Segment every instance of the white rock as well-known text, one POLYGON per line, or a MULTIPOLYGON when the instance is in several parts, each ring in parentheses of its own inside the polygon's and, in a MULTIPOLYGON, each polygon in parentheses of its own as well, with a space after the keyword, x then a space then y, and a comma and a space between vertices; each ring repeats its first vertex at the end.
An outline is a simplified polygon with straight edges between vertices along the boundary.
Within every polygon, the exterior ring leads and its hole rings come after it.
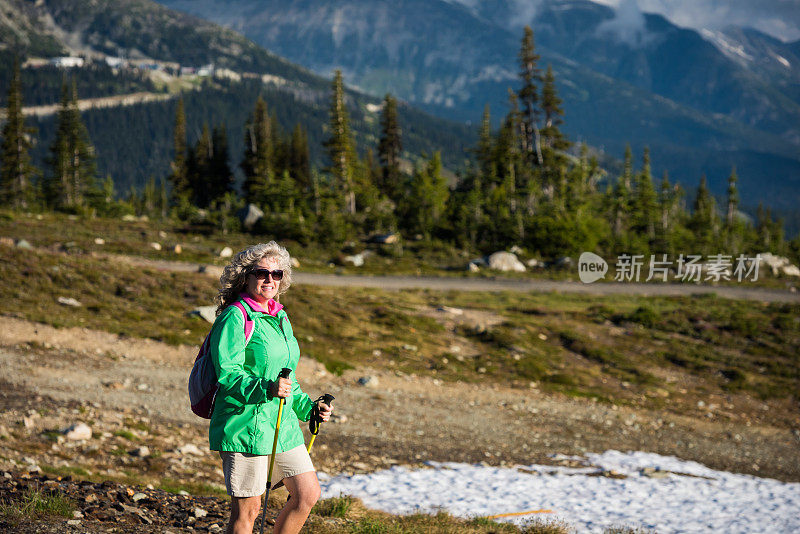
POLYGON ((479 266, 475 263, 474 262, 470 262, 468 265, 468 270, 471 272, 479 272, 480 270, 479 266))
POLYGON ((177 448, 178 452, 184 455, 192 454, 193 455, 202 456, 203 452, 194 444, 189 443, 177 448))
POLYGON ((139 501, 147 498, 147 495, 141 492, 139 492, 134 494, 131 498, 134 502, 138 502, 139 501))
POLYGON ((68 440, 86 440, 91 439, 92 435, 92 430, 89 426, 84 423, 77 423, 64 430, 63 433, 68 440))
POLYGON ((298 268, 300 267, 300 263, 298 259, 294 257, 291 258, 292 267, 294 268, 298 268))
POLYGON ((81 521, 78 519, 73 519, 66 521, 66 523, 69 526, 79 526, 81 525, 81 521))
POLYGON ((199 316, 208 322, 213 324, 216 319, 216 306, 201 306, 191 311, 189 315, 197 315, 199 316))
POLYGON ((181 254, 182 252, 182 247, 180 244, 176 244, 173 249, 173 252, 176 254, 181 254))
POLYGON ((58 297, 57 302, 58 300, 58 303, 66 306, 77 307, 81 307, 82 305, 79 301, 71 297, 58 297))
POLYGON ((796 277, 800 277, 800 269, 798 266, 792 265, 787 265, 782 267, 782 271, 784 275, 796 277))
POLYGON ((377 388, 379 384, 379 379, 375 376, 366 376, 358 379, 358 384, 367 387, 373 388, 377 388))
POLYGON ((126 222, 131 222, 136 221, 138 220, 136 216, 135 215, 127 214, 125 215, 123 215, 122 220, 126 222))
POLYGON ((146 446, 141 446, 131 451, 131 454, 136 457, 143 458, 150 456, 150 449, 146 446))
POLYGON ((197 507, 195 507, 193 512, 195 518, 201 518, 207 516, 208 512, 205 510, 201 508, 197 507))
POLYGON ((85 516, 78 510, 74 510, 72 514, 73 515, 73 519, 81 519, 85 516))
POLYGON ((223 258, 227 258, 232 257, 233 253, 233 250, 229 247, 225 246, 221 251, 220 250, 219 257, 223 258))
POLYGON ((507 272, 507 271, 520 272, 526 272, 526 266, 520 262, 516 255, 512 253, 503 251, 493 253, 489 256, 488 261, 489 267, 492 269, 507 272))
POLYGON ((537 259, 533 258, 531 258, 525 262, 525 265, 530 268, 533 268, 544 267, 545 264, 537 259))
POLYGON ((356 254, 354 255, 345 256, 342 260, 346 263, 351 263, 353 266, 358 267, 363 266, 364 262, 364 258, 363 254, 356 254))
POLYGON ((152 242, 148 244, 151 248, 157 251, 163 250, 162 249, 162 247, 160 243, 156 242, 152 242))
POLYGON ((105 244, 105 240, 102 238, 96 238, 95 237, 94 242, 96 245, 103 245, 105 244))
POLYGON ((162 239, 166 239, 167 238, 167 234, 165 231, 161 230, 157 233, 159 233, 159 237, 162 239))
POLYGON ((21 249, 29 250, 33 248, 31 244, 26 240, 25 239, 21 239, 16 242, 16 246, 21 249))

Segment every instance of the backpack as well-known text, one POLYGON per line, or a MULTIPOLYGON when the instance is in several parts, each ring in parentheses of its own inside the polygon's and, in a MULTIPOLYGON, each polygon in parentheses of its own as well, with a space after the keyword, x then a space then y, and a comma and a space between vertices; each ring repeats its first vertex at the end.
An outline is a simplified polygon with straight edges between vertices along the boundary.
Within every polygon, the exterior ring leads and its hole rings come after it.
MULTIPOLYGON (((206 419, 210 419, 213 411, 216 394, 219 388, 218 378, 212 360, 209 348, 210 331, 200 348, 190 373, 188 386, 190 402, 192 411, 198 416, 206 419)), ((239 308, 244 317, 245 323, 244 327, 245 343, 245 348, 253 335, 254 322, 248 315, 242 303, 237 302, 232 305, 239 308)))

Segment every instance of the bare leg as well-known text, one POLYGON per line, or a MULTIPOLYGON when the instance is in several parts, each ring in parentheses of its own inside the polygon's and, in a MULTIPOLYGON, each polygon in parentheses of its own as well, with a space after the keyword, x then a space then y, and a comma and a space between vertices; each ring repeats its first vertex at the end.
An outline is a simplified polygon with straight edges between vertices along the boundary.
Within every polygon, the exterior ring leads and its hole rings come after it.
POLYGON ((311 471, 283 479, 291 497, 279 514, 275 521, 274 534, 296 534, 300 532, 312 508, 319 498, 321 492, 318 480, 315 472, 311 471))
POLYGON ((226 530, 226 534, 252 534, 255 521, 258 517, 260 508, 261 500, 260 496, 238 498, 236 497, 231 497, 231 516, 226 530))

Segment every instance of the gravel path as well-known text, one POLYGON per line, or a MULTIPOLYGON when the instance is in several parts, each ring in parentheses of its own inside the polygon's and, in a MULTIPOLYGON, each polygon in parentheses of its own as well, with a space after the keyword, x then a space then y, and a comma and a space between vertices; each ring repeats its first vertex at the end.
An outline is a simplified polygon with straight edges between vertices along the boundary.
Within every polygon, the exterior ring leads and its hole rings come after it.
MULTIPOLYGON (((690 417, 661 412, 629 409, 544 394, 536 390, 457 383, 443 383, 435 379, 367 369, 352 370, 339 377, 331 375, 316 361, 303 358, 297 374, 305 390, 313 396, 330 391, 336 398, 338 421, 325 426, 315 447, 315 463, 329 473, 366 472, 396 464, 418 465, 427 460, 473 462, 507 465, 549 462, 550 454, 577 454, 609 450, 641 450, 698 461, 714 468, 793 481, 800 480, 800 432, 770 426, 768 410, 761 420, 716 417, 711 420, 706 412, 690 417), (368 374, 377 378, 377 387, 359 386, 358 378, 368 374)), ((188 410, 185 383, 196 348, 175 347, 148 340, 132 339, 80 328, 60 329, 5 317, 0 335, 0 362, 10 385, 59 401, 93 402, 99 411, 114 412, 132 408, 166 424, 178 423, 191 430, 197 443, 205 443, 206 425, 188 410)), ((0 450, 14 445, 3 441, 0 450)))
MULTIPOLYGON (((616 283, 610 282, 587 284, 581 282, 521 279, 411 276, 382 275, 378 276, 358 275, 346 275, 293 272, 293 283, 333 287, 367 287, 393 290, 406 289, 420 289, 470 291, 515 291, 573 293, 605 295, 675 296, 712 293, 724 298, 772 302, 800 303, 800 293, 795 291, 747 287, 715 286, 698 284, 648 283, 616 283)), ((170 271, 193 272, 202 270, 217 279, 223 270, 217 266, 198 265, 194 263, 156 260, 130 256, 112 255, 113 259, 136 265, 170 271)))

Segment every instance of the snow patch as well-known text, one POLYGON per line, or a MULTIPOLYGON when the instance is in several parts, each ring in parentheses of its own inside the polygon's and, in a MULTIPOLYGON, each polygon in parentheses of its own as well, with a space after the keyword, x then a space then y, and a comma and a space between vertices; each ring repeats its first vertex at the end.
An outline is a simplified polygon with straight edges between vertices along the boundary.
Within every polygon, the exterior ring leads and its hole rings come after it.
POLYGON ((569 523, 581 532, 601 532, 612 526, 653 529, 661 533, 685 532, 780 533, 800 532, 800 484, 717 471, 697 463, 645 452, 621 452, 612 450, 601 454, 587 454, 581 467, 534 465, 515 468, 504 468, 454 463, 429 462, 430 469, 413 470, 399 467, 367 474, 321 478, 324 499, 345 494, 361 498, 366 506, 396 514, 435 513, 441 509, 460 517, 484 516, 534 510, 553 510, 552 514, 536 514, 498 519, 522 525, 532 519, 557 519, 569 523))
POLYGON ((787 68, 791 68, 791 64, 787 59, 782 56, 776 54, 775 56, 777 61, 787 68))

